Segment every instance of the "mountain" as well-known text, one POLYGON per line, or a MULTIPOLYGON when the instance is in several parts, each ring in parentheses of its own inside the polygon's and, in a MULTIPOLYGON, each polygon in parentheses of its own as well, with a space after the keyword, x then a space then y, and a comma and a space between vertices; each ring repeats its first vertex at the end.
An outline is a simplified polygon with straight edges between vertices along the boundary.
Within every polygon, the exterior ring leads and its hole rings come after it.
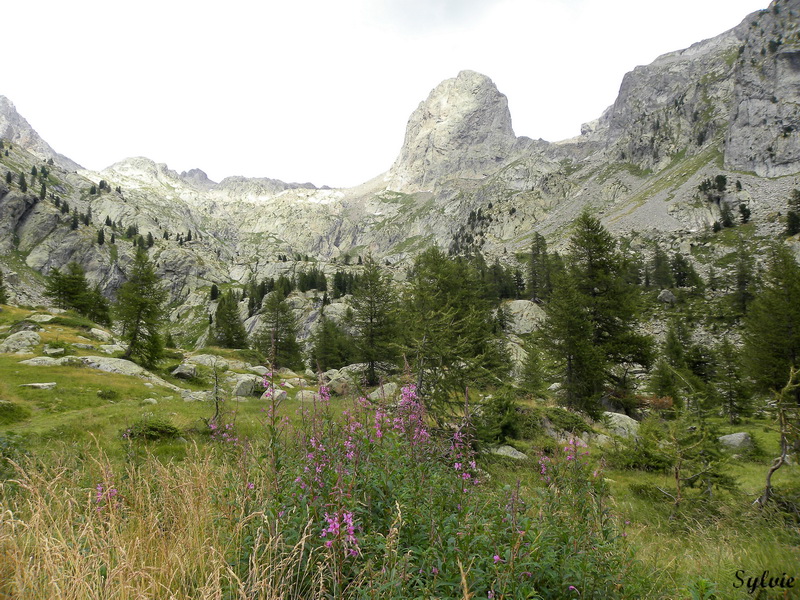
POLYGON ((754 13, 732 30, 636 68, 624 77, 617 100, 596 120, 583 126, 580 137, 554 143, 515 136, 506 98, 487 76, 466 70, 436 86, 411 115, 399 156, 386 172, 352 189, 330 189, 263 178, 228 177, 217 184, 198 168, 181 174, 143 157, 125 159, 100 172, 88 171, 54 152, 4 98, 0 98, 0 139, 11 144, 9 156, 0 153, 0 163, 12 176, 12 183, 0 183, 0 254, 17 300, 32 303, 42 302, 40 276, 75 260, 84 266, 89 280, 113 295, 134 255, 136 238, 123 235, 131 228, 155 240, 149 251, 172 294, 172 320, 204 320, 209 309, 207 292, 212 283, 236 285, 300 271, 313 261, 330 275, 350 260, 372 252, 401 278, 409 258, 433 244, 455 253, 481 252, 487 260, 509 261, 528 248, 534 232, 543 233, 555 247, 563 244, 575 215, 586 208, 601 217, 607 228, 629 237, 634 248, 656 239, 676 247, 696 244, 720 218, 723 207, 750 209, 755 234, 762 239, 775 239, 782 227, 779 217, 793 188, 800 188, 800 0, 775 0, 768 9, 754 13), (41 178, 23 193, 15 176, 50 162, 44 200, 39 201, 41 178), (62 212, 65 200, 71 212, 87 216, 90 223, 72 228, 72 214, 62 212), (100 228, 116 233, 115 245, 96 243, 100 228))
POLYGON ((13 103, 4 96, 0 95, 0 138, 21 147, 45 162, 51 159, 56 163, 68 170, 75 170, 83 168, 68 158, 55 152, 17 111, 13 103))

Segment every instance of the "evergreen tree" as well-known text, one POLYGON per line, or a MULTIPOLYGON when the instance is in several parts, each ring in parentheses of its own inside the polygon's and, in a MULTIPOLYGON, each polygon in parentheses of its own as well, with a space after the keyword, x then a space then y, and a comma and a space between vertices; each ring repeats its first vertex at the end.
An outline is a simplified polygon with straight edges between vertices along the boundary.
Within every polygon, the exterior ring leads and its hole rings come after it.
POLYGON ((552 288, 551 277, 551 265, 546 242, 543 236, 537 232, 534 235, 531 247, 531 253, 528 264, 528 277, 527 294, 530 299, 537 302, 545 301, 549 296, 552 288))
POLYGON ((446 421, 462 407, 465 390, 479 384, 496 384, 508 375, 509 359, 499 336, 492 331, 492 310, 481 291, 481 279, 475 269, 462 259, 450 260, 437 248, 431 248, 418 256, 414 263, 403 303, 404 341, 407 356, 418 376, 417 387, 434 417, 441 423, 446 421))
POLYGON ((117 314, 123 332, 122 336, 128 344, 124 357, 135 361, 148 368, 156 365, 163 355, 163 343, 159 329, 164 317, 163 305, 168 295, 167 291, 163 288, 152 264, 148 259, 146 252, 138 251, 136 255, 128 281, 121 286, 118 293, 117 314))
POLYGON ((736 224, 733 213, 730 206, 727 202, 720 202, 720 213, 721 215, 720 220, 721 226, 727 228, 734 227, 736 224))
POLYGON ((591 321, 586 313, 586 300, 579 291, 576 280, 566 273, 557 275, 554 279, 553 293, 547 307, 547 319, 541 331, 541 342, 555 360, 557 368, 561 375, 562 388, 568 405, 595 415, 599 413, 599 405, 597 401, 602 393, 605 380, 606 361, 600 348, 593 343, 593 329, 591 321))
POLYGON ((85 316, 99 324, 110 327, 112 323, 110 305, 108 301, 102 293, 98 284, 87 290, 86 296, 87 298, 85 316))
POLYGON ((239 314, 238 303, 234 295, 232 290, 228 290, 219 300, 215 313, 214 338, 219 346, 227 348, 247 348, 247 334, 239 314))
POLYGON ((690 261, 681 253, 677 252, 673 257, 670 263, 672 278, 676 287, 683 288, 693 287, 700 288, 704 286, 701 278, 690 261))
POLYGON ((216 284, 212 284, 210 292, 210 300, 212 301, 216 300, 219 296, 219 290, 217 285, 216 284))
POLYGON ((787 236, 792 236, 800 232, 800 190, 794 189, 788 202, 786 233, 787 236))
POLYGON ((734 309, 738 315, 742 316, 746 315, 748 308, 755 296, 755 274, 754 259, 751 251, 741 237, 737 244, 735 268, 735 285, 731 300, 734 309))
POLYGON ((664 289, 673 287, 675 283, 668 257, 661 247, 657 245, 652 261, 651 276, 651 280, 656 287, 664 289))
POLYGON ((297 340, 297 326, 294 313, 280 292, 276 290, 268 295, 264 304, 260 328, 251 338, 251 343, 253 347, 269 358, 271 365, 276 368, 281 367, 298 368, 301 364, 302 358, 299 344, 297 340))
POLYGON ((147 236, 146 243, 147 248, 151 248, 154 244, 154 240, 153 236, 151 232, 148 232, 147 236))
POLYGON ((79 225, 79 221, 78 214, 73 212, 70 225, 71 230, 77 230, 79 225))
POLYGON ((7 171, 6 176, 6 182, 7 184, 11 184, 13 180, 13 174, 10 172, 12 171, 7 171))
MULTIPOLYGON (((766 393, 770 391, 778 392, 785 384, 791 367, 800 367, 800 272, 800 268, 789 249, 783 245, 778 245, 773 251, 763 290, 756 297, 750 306, 745 321, 743 361, 746 371, 753 380, 758 391, 766 393)), ((800 402, 800 391, 795 391, 795 398, 800 402)))
POLYGON ((102 246, 103 245, 105 241, 105 236, 103 227, 98 230, 97 239, 97 244, 102 246))
POLYGON ((20 174, 19 177, 19 185, 20 189, 23 193, 27 192, 27 183, 24 174, 20 174))
POLYGON ((46 198, 47 191, 46 184, 42 183, 39 196, 40 199, 43 200, 46 198))
POLYGON ((717 357, 717 367, 714 382, 718 394, 722 402, 723 411, 727 414, 731 424, 737 424, 742 416, 748 416, 752 412, 751 402, 742 374, 740 355, 729 339, 725 338, 717 347, 716 351, 717 357))
POLYGON ((0 271, 0 304, 6 304, 8 301, 8 296, 3 277, 2 271, 0 271))
POLYGON ((353 340, 332 320, 323 313, 311 337, 311 359, 312 367, 323 372, 332 369, 337 369, 351 364, 357 360, 353 340))
POLYGON ((545 382, 544 369, 540 351, 532 336, 526 340, 524 348, 526 352, 526 357, 522 369, 520 380, 520 384, 523 390, 533 395, 537 395, 543 392, 546 386, 545 382))
POLYGON ((86 294, 88 287, 83 268, 77 262, 70 262, 64 274, 57 269, 53 269, 46 280, 45 289, 45 295, 53 299, 58 308, 73 310, 85 316, 89 307, 89 300, 86 294))
POLYGON ((561 368, 568 402, 572 405, 593 414, 599 413, 598 401, 606 383, 611 384, 616 395, 626 395, 628 385, 627 374, 632 364, 648 366, 651 360, 650 339, 635 332, 639 298, 636 286, 625 280, 625 260, 620 256, 613 238, 597 219, 585 212, 575 221, 575 231, 571 239, 566 273, 558 278, 549 305, 545 339, 561 368))
POLYGON ((359 286, 354 292, 351 304, 354 315, 355 342, 359 360, 367 364, 366 375, 368 385, 375 385, 379 382, 378 369, 380 363, 386 362, 390 363, 396 360, 398 355, 396 313, 396 297, 392 289, 390 279, 383 273, 373 257, 368 255, 359 286))

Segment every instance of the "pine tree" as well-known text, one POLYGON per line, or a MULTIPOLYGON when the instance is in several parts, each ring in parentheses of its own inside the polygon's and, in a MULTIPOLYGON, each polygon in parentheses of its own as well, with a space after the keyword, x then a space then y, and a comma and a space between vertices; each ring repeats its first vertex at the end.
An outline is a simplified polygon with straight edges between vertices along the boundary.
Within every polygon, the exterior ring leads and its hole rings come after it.
POLYGON ((2 271, 0 271, 0 304, 6 304, 8 301, 8 296, 3 276, 2 271))
POLYGON ((13 174, 10 172, 12 171, 7 171, 6 176, 6 182, 7 184, 11 184, 13 180, 13 174))
POLYGON ((523 390, 531 394, 536 395, 541 394, 545 387, 544 369, 539 347, 534 341, 533 337, 529 337, 525 344, 526 358, 523 364, 520 380, 520 384, 523 390))
POLYGON ((635 331, 639 297, 637 287, 625 280, 625 262, 618 252, 614 239, 597 219, 585 212, 575 221, 575 231, 571 239, 566 273, 558 278, 549 305, 545 339, 561 368, 568 402, 572 405, 593 414, 599 413, 598 401, 606 383, 611 384, 616 395, 627 395, 629 383, 627 377, 630 366, 637 364, 648 366, 651 360, 651 340, 635 331))
POLYGON ((147 249, 153 247, 154 243, 154 238, 151 232, 148 232, 146 242, 147 249))
MULTIPOLYGON (((770 265, 765 277, 765 285, 750 306, 745 321, 743 362, 746 371, 755 383, 756 390, 765 393, 779 391, 785 384, 791 367, 797 368, 800 363, 800 268, 790 251, 785 245, 778 245, 773 250, 770 265)), ((800 391, 795 390, 795 397, 800 402, 800 391)))
POLYGON ((731 300, 734 309, 738 315, 742 316, 746 315, 749 307, 755 296, 755 286, 756 288, 754 260, 752 253, 744 242, 742 238, 740 238, 737 245, 735 268, 735 285, 731 300))
POLYGON ((359 360, 367 364, 366 375, 368 385, 375 385, 379 382, 378 369, 380 363, 395 361, 398 355, 396 312, 396 297, 392 289, 390 279, 381 272, 380 268, 371 255, 367 257, 359 287, 355 290, 351 304, 354 315, 355 342, 359 360))
POLYGON ((214 338, 219 346, 227 348, 247 348, 247 334, 239 314, 238 303, 234 295, 232 290, 228 290, 219 300, 215 313, 214 338))
POLYGON ((148 368, 156 365, 163 355, 163 343, 159 330, 164 317, 163 305, 167 298, 167 291, 163 288, 152 264, 148 259, 146 252, 139 251, 136 255, 128 281, 121 286, 118 293, 117 312, 124 338, 128 344, 124 357, 135 361, 148 368))
POLYGON ((267 296, 261 316, 262 327, 251 337, 251 345, 263 354, 268 357, 273 367, 299 367, 302 359, 299 344, 297 340, 297 326, 294 314, 282 295, 276 290, 267 296))
POLYGON ((210 300, 212 301, 216 300, 219 296, 219 290, 217 284, 212 284, 210 291, 210 300))
POLYGON ((731 424, 737 424, 742 416, 748 416, 752 412, 751 400, 749 396, 743 379, 739 352, 729 339, 725 338, 716 348, 717 362, 717 367, 714 379, 715 386, 722 403, 722 409, 727 415, 731 424))
POLYGON ((26 180, 24 174, 20 174, 19 177, 19 185, 21 192, 26 193, 28 188, 26 180))
POLYGON ((660 246, 657 246, 652 260, 651 279, 654 285, 659 288, 671 288, 675 284, 668 258, 666 254, 660 246))
POLYGON ((312 367, 323 372, 332 369, 337 369, 351 364, 357 360, 353 340, 333 320, 328 318, 323 312, 311 338, 311 352, 310 356, 312 367))
POLYGON ((549 296, 552 288, 551 277, 551 266, 547 248, 547 244, 543 236, 537 232, 534 236, 531 247, 531 252, 528 264, 528 277, 527 294, 530 299, 534 301, 539 302, 546 300, 549 296))
POLYGON ((788 236, 792 236, 800 232, 800 190, 794 189, 788 202, 787 221, 785 234, 788 236))
POLYGON ((112 323, 110 305, 108 301, 102 293, 98 284, 87 290, 87 299, 85 316, 99 324, 110 327, 112 323))
POLYGON ((437 248, 432 248, 417 256, 411 272, 403 303, 404 343, 406 355, 418 377, 417 388, 432 414, 440 423, 444 423, 462 407, 465 390, 469 387, 499 383, 507 376, 510 362, 500 337, 492 328, 492 311, 481 290, 481 279, 479 273, 463 259, 450 260, 437 248))
POLYGON ((53 269, 47 279, 45 287, 45 295, 53 299, 58 308, 73 310, 85 316, 90 304, 86 294, 88 287, 84 270, 77 262, 70 262, 64 274, 57 269, 53 269))
POLYGON ((105 241, 105 236, 103 227, 98 230, 97 239, 97 244, 102 246, 103 245, 105 241))

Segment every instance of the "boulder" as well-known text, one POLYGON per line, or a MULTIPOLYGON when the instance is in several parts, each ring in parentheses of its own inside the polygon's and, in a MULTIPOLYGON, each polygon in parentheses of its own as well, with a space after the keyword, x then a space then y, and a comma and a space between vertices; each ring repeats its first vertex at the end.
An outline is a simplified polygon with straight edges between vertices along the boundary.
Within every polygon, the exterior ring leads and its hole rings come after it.
POLYGON ((297 378, 299 376, 295 372, 289 369, 284 367, 277 370, 276 374, 285 379, 297 378))
POLYGON ((115 344, 105 344, 99 346, 99 349, 106 354, 111 355, 119 352, 123 352, 127 349, 121 345, 115 344))
POLYGON ((44 356, 24 360, 19 362, 19 364, 30 366, 58 366, 62 364, 60 360, 50 357, 44 356))
POLYGON ((394 398, 398 392, 398 384, 390 382, 379 387, 371 393, 369 394, 368 398, 375 401, 384 399, 388 400, 394 398))
POLYGON ((345 395, 351 391, 352 387, 352 381, 347 377, 341 374, 327 383, 327 387, 334 393, 338 395, 345 395))
MULTIPOLYGON (((286 390, 280 389, 276 389, 274 393, 274 401, 280 402, 286 399, 288 395, 286 390)), ((268 389, 264 391, 260 398, 262 400, 269 401, 273 401, 273 396, 272 391, 268 389)))
POLYGON ((612 434, 627 438, 636 437, 638 432, 639 424, 637 421, 623 414, 606 411, 603 414, 607 424, 607 428, 612 434))
POLYGON ((260 365, 255 365, 257 366, 251 366, 248 370, 253 373, 262 377, 270 371, 264 366, 260 365))
POLYGON ((233 385, 232 392, 233 396, 243 397, 253 395, 258 389, 258 394, 262 388, 262 379, 258 376, 254 374, 247 374, 233 378, 233 385))
POLYGON ((142 405, 157 405, 158 403, 157 399, 153 398, 146 398, 142 401, 142 405))
POLYGON ((720 444, 731 450, 745 450, 753 447, 753 441, 749 433, 745 432, 739 432, 721 436, 718 439, 720 444))
POLYGON ((528 458, 528 456, 512 447, 507 445, 503 445, 495 447, 488 449, 488 453, 500 456, 502 456, 518 460, 523 460, 528 458))
POLYGON ((27 320, 32 321, 38 323, 46 323, 50 321, 55 318, 53 315, 45 314, 34 314, 27 317, 27 320))
POLYGON ((43 349, 43 354, 50 356, 59 356, 64 355, 66 349, 59 347, 52 347, 46 344, 43 349))
POLYGON ((295 400, 302 402, 309 403, 314 402, 318 394, 310 390, 299 390, 295 396, 295 400))
POLYGON ((537 329, 545 318, 545 313, 543 308, 537 303, 527 300, 515 300, 505 303, 502 307, 506 312, 510 318, 509 327, 511 332, 517 335, 523 335, 528 334, 537 329))
POLYGON ((662 289, 658 296, 657 300, 663 303, 668 304, 673 304, 678 300, 672 291, 668 289, 662 289))
POLYGON ((48 390, 53 389, 57 386, 57 382, 48 382, 44 383, 36 383, 20 384, 20 387, 28 387, 33 389, 48 390))
POLYGON ((228 369, 230 365, 229 365, 228 361, 221 357, 215 355, 203 354, 191 356, 186 359, 186 362, 205 366, 213 368, 215 365, 217 369, 223 370, 228 369))
POLYGON ((41 343, 41 338, 38 333, 31 331, 19 331, 8 336, 0 345, 0 353, 7 353, 26 354, 33 353, 35 346, 41 343))
POLYGON ((171 372, 171 375, 177 378, 186 380, 193 379, 197 377, 197 370, 196 365, 192 364, 182 363, 171 372))
POLYGON ((93 337, 100 341, 104 342, 109 343, 113 342, 113 336, 107 332, 103 330, 96 328, 91 328, 90 333, 93 337))

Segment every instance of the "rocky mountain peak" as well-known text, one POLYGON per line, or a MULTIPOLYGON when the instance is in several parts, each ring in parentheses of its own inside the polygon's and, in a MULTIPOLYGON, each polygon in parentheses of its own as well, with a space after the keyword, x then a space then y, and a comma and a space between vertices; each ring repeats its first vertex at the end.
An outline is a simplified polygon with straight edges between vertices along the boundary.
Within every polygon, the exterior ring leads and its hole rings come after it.
POLYGON ((76 170, 82 168, 78 164, 54 151, 51 146, 41 138, 24 117, 19 114, 14 104, 4 96, 0 95, 0 139, 8 141, 30 152, 35 156, 45 161, 51 159, 58 164, 68 170, 76 170))
POLYGON ((390 188, 400 190, 424 189, 437 181, 453 177, 480 178, 494 170, 507 159, 516 140, 513 130, 506 96, 500 93, 490 78, 473 71, 462 71, 454 78, 445 80, 433 89, 426 100, 420 104, 409 119, 402 149, 389 174, 390 188))
POLYGON ((209 189, 215 186, 216 182, 212 181, 205 172, 200 169, 196 168, 188 171, 181 172, 180 178, 191 185, 200 189, 209 189))

